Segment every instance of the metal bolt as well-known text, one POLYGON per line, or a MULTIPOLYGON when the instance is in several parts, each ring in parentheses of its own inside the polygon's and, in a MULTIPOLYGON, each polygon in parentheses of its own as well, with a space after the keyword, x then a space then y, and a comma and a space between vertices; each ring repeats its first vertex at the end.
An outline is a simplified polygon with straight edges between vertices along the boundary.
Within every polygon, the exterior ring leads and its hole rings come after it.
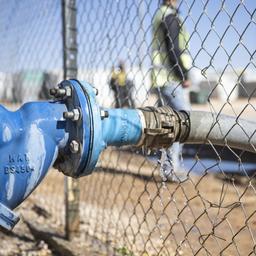
POLYGON ((79 109, 73 109, 72 111, 68 111, 63 113, 63 117, 66 119, 71 119, 73 121, 77 121, 79 120, 81 115, 80 116, 80 112, 79 109))
POLYGON ((56 95, 54 96, 59 97, 66 96, 66 90, 63 88, 58 88, 57 91, 56 95))
POLYGON ((102 120, 103 119, 109 117, 109 115, 108 111, 104 110, 100 110, 100 115, 102 120))
POLYGON ((55 88, 51 88, 49 91, 50 95, 55 96, 57 92, 58 88, 56 86, 55 88))
POLYGON ((63 96, 70 97, 72 94, 72 90, 70 86, 66 86, 63 88, 62 88, 57 87, 50 89, 50 95, 57 97, 65 97, 63 96))
POLYGON ((69 112, 64 112, 63 115, 64 118, 67 119, 73 119, 74 115, 75 114, 71 111, 67 111, 69 112))
POLYGON ((79 143, 75 140, 72 140, 70 143, 70 149, 72 153, 78 153, 80 148, 80 147, 79 143))

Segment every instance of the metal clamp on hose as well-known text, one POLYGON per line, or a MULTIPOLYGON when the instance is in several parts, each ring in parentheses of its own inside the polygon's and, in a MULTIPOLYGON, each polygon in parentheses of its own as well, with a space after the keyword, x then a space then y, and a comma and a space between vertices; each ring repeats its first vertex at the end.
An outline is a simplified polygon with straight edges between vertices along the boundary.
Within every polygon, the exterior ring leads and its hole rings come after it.
POLYGON ((150 148, 167 148, 171 146, 175 141, 184 142, 187 138, 189 134, 190 125, 189 116, 184 110, 179 112, 174 110, 168 106, 163 107, 157 107, 159 108, 151 107, 147 107, 139 109, 143 113, 145 120, 144 137, 143 146, 150 148))

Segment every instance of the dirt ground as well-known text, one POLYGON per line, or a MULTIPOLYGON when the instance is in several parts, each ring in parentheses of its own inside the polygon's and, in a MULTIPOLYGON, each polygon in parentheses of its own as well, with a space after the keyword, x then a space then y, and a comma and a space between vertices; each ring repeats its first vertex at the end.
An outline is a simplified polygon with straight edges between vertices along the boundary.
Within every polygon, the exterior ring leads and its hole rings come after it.
MULTIPOLYGON (((19 255, 24 256, 49 256, 54 255, 47 245, 44 241, 39 239, 35 239, 28 228, 25 223, 21 220, 17 226, 13 231, 9 232, 2 230, 0 232, 0 239, 1 243, 0 250, 0 255, 3 256, 15 256, 19 255)), ((26 213, 26 209, 22 212, 26 213)))
MULTIPOLYGON (((223 181, 224 176, 216 177, 209 174, 202 176, 189 175, 188 180, 182 183, 170 182, 163 183, 157 178, 159 171, 157 166, 151 166, 151 173, 148 172, 148 180, 143 166, 150 164, 138 156, 129 156, 125 153, 116 152, 117 159, 115 162, 114 151, 109 153, 114 164, 122 169, 126 158, 128 164, 126 169, 131 173, 140 170, 137 177, 118 172, 108 173, 104 172, 107 168, 102 160, 105 169, 85 179, 86 184, 83 188, 90 187, 82 191, 82 197, 86 207, 84 219, 89 220, 87 226, 90 234, 104 239, 116 247, 127 248, 136 255, 194 255, 248 255, 253 252, 255 244, 254 240, 256 233, 255 205, 256 201, 255 192, 253 181, 245 179, 243 183, 235 178, 223 181), (138 164, 140 168, 132 169, 134 162, 138 164)), ((106 151, 106 159, 111 159, 106 151)))
MULTIPOLYGON (((254 255, 256 230, 255 208, 256 202, 254 180, 243 179, 243 181, 222 176, 218 177, 208 174, 197 176, 190 174, 187 180, 181 183, 173 182, 162 182, 159 173, 159 167, 138 154, 112 150, 108 150, 102 156, 100 164, 103 168, 98 168, 93 175, 80 179, 81 199, 80 209, 81 213, 80 234, 74 241, 82 247, 87 248, 91 246, 94 251, 91 255, 221 255, 254 255), (114 171, 112 165, 117 167, 114 171)), ((50 226, 63 234, 64 218, 63 175, 52 169, 43 184, 26 204, 32 206, 34 202, 51 214, 46 218, 36 215, 30 215, 30 218, 37 218, 39 225, 50 226)), ((7 241, 11 244, 18 244, 27 245, 26 241, 10 236, 7 241)), ((28 244, 33 248, 39 241, 29 241, 28 244)), ((28 211, 22 207, 21 212, 25 217, 28 211)), ((18 225, 17 230, 22 229, 22 225, 18 225)), ((40 254, 23 254, 27 255, 42 255, 40 254)), ((6 251, 6 255, 16 255, 10 254, 6 251)))

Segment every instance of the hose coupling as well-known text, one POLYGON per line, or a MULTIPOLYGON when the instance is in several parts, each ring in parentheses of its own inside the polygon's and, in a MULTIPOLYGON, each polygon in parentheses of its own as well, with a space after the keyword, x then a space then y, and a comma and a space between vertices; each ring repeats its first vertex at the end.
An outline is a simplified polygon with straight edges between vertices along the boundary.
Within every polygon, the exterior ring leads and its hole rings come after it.
POLYGON ((190 128, 190 123, 189 114, 185 111, 177 111, 168 106, 161 107, 147 107, 138 109, 143 113, 144 119, 144 137, 140 144, 148 148, 154 149, 161 148, 167 148, 171 146, 175 142, 184 142, 187 138, 189 134, 190 128))

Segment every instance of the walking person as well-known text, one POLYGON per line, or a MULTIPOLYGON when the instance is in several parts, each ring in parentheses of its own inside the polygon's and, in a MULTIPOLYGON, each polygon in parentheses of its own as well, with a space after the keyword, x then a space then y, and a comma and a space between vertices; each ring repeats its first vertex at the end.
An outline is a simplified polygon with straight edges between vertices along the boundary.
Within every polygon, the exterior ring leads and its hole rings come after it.
MULTIPOLYGON (((164 0, 162 4, 157 11, 153 20, 153 31, 152 54, 152 61, 153 67, 151 75, 152 77, 152 87, 154 93, 157 94, 159 101, 159 105, 167 105, 179 111, 181 110, 185 110, 189 111, 191 109, 187 89, 190 85, 189 74, 189 70, 191 67, 191 59, 188 53, 188 36, 182 23, 177 10, 177 0, 164 0)), ((186 178, 186 174, 183 167, 181 165, 181 159, 182 145, 178 143, 174 143, 168 150, 162 152, 162 165, 165 179, 182 180, 186 178)))

